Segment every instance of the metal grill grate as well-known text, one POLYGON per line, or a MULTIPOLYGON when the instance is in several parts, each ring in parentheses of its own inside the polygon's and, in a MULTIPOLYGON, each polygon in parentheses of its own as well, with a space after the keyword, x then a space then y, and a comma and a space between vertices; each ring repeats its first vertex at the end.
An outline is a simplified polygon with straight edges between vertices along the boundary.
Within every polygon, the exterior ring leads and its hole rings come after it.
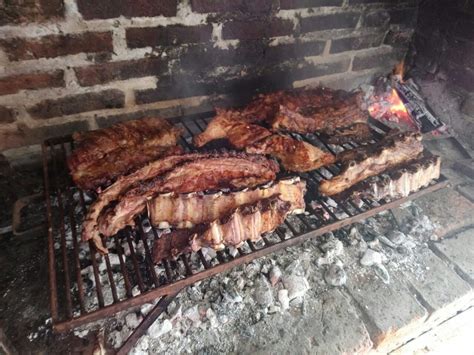
MULTIPOLYGON (((83 217, 93 199, 75 187, 70 179, 66 165, 66 157, 74 147, 71 136, 47 140, 43 145, 43 162, 49 227, 48 234, 48 244, 51 308, 54 330, 59 332, 70 330, 77 326, 104 318, 119 312, 160 298, 164 301, 188 285, 252 260, 364 219, 383 211, 397 206, 408 200, 438 189, 447 185, 447 178, 441 177, 438 181, 406 198, 390 201, 352 200, 336 201, 318 196, 317 189, 319 182, 338 173, 340 167, 335 165, 299 175, 308 182, 308 190, 306 197, 307 209, 305 214, 290 216, 274 233, 264 236, 260 242, 248 242, 236 250, 218 251, 213 259, 201 251, 180 256, 177 260, 164 260, 158 265, 153 264, 151 254, 152 241, 161 233, 150 226, 146 216, 139 216, 136 229, 128 228, 105 241, 111 254, 102 256, 97 252, 91 242, 85 245, 80 241, 80 228, 83 217), (93 280, 83 279, 82 271, 92 269, 93 280)), ((212 116, 202 114, 184 119, 176 123, 186 131, 180 142, 187 152, 194 148, 191 144, 192 136, 203 131, 212 116)), ((354 143, 338 146, 327 144, 318 134, 299 135, 292 135, 333 153, 358 146, 354 143)), ((371 122, 377 140, 385 135, 388 129, 379 123, 371 122)))

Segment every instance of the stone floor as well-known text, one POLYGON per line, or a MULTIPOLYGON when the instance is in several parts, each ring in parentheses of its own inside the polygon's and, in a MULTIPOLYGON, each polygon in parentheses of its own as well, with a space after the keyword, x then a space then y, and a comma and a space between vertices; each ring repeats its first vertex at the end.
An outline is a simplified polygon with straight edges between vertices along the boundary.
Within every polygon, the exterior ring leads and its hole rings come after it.
MULTIPOLYGON (((443 333, 450 334, 455 348, 462 352, 461 341, 452 328, 473 325, 474 285, 474 182, 470 170, 473 164, 450 139, 440 137, 426 142, 428 148, 443 156, 443 173, 451 179, 450 187, 422 197, 407 205, 381 214, 365 222, 258 260, 184 290, 139 342, 132 353, 291 353, 409 353, 443 349, 443 333)), ((2 215, 0 241, 0 344, 19 353, 60 353, 91 350, 102 342, 109 350, 119 346, 153 305, 146 305, 90 328, 65 335, 52 335, 49 315, 46 264, 46 243, 43 231, 15 236, 8 231, 9 207, 15 198, 36 193, 41 183, 41 171, 36 167, 16 170, 14 178, 0 180, 0 195, 6 206, 2 215)))

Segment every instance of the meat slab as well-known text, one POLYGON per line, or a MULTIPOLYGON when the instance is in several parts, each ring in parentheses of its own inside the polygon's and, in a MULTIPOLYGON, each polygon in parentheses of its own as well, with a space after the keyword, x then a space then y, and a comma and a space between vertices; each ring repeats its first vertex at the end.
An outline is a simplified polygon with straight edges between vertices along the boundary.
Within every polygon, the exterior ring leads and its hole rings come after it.
POLYGON ((181 133, 180 129, 174 127, 164 119, 156 118, 146 118, 116 124, 108 128, 75 134, 73 136, 76 147, 68 159, 68 164, 73 180, 77 186, 83 189, 95 189, 112 181, 119 176, 130 172, 152 160, 174 152, 164 148, 175 146, 181 133))
POLYGON ((349 188, 359 182, 365 179, 379 174, 386 170, 415 159, 420 156, 423 150, 423 146, 421 142, 421 134, 408 132, 388 135, 382 140, 374 144, 363 146, 352 150, 346 151, 337 156, 337 160, 343 163, 340 173, 336 176, 328 180, 324 180, 320 185, 320 192, 324 195, 331 196, 339 193, 349 188))
POLYGON ((288 136, 280 134, 274 134, 246 148, 246 152, 250 153, 265 154, 276 157, 281 163, 286 170, 294 172, 304 172, 316 169, 331 164, 335 161, 335 157, 331 154, 320 149, 306 142, 300 141, 288 136))
POLYGON ((163 235, 155 241, 153 249, 153 258, 156 263, 160 262, 162 259, 176 256, 184 252, 193 251, 197 251, 204 247, 212 248, 216 250, 220 250, 227 246, 239 247, 245 240, 256 241, 260 239, 262 234, 275 230, 285 219, 292 211, 292 203, 288 201, 284 201, 276 195, 266 199, 263 199, 251 204, 242 205, 234 210, 227 216, 207 224, 196 226, 196 228, 176 230, 163 235))
POLYGON ((147 208, 151 224, 160 228, 168 228, 172 227, 183 228, 189 228, 198 224, 207 223, 223 217, 228 214, 234 209, 242 205, 256 202, 261 199, 276 195, 279 195, 280 200, 291 202, 293 210, 300 209, 304 209, 304 196, 306 188, 305 182, 298 177, 284 179, 251 189, 246 189, 239 191, 220 191, 212 193, 198 193, 182 194, 172 193, 160 194, 147 202, 147 208))
MULTIPOLYGON (((276 163, 262 156, 231 152, 226 153, 190 154, 165 158, 163 162, 157 161, 152 169, 158 173, 154 175, 143 173, 148 179, 128 179, 129 185, 124 189, 117 187, 115 191, 120 193, 108 194, 108 204, 93 205, 93 214, 86 219, 83 235, 83 239, 93 239, 97 244, 100 240, 100 233, 107 237, 112 236, 125 227, 134 225, 134 218, 145 210, 147 200, 158 194, 169 192, 186 193, 216 189, 237 189, 247 187, 254 187, 274 180, 279 169, 276 163), (102 207, 98 213, 98 207, 102 207)), ((103 246, 99 244, 99 249, 105 252, 103 246)), ((136 177, 140 174, 136 172, 136 177)))
POLYGON ((440 156, 425 156, 389 170, 379 175, 363 181, 357 184, 350 189, 341 193, 341 196, 335 197, 338 199, 352 197, 364 197, 376 200, 380 200, 386 198, 398 198, 405 197, 414 192, 429 185, 434 180, 440 178, 441 162, 440 156))

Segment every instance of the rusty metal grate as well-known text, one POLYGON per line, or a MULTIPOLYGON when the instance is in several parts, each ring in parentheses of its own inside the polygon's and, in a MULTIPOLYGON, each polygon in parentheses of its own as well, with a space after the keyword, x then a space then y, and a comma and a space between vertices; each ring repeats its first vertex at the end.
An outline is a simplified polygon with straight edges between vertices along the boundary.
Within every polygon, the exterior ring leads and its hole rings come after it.
MULTIPOLYGON (((51 309, 54 330, 59 332, 68 331, 80 325, 107 317, 124 310, 161 298, 161 303, 169 303, 173 296, 186 286, 252 260, 364 219, 426 193, 439 189, 447 185, 447 179, 443 176, 438 181, 406 198, 391 201, 349 200, 339 202, 319 196, 317 192, 318 182, 337 174, 339 167, 335 165, 299 175, 308 182, 308 191, 306 195, 307 212, 301 215, 291 216, 273 233, 264 237, 257 243, 248 242, 238 249, 219 252, 212 258, 202 252, 186 254, 175 260, 164 260, 158 265, 152 264, 151 249, 153 239, 158 237, 159 231, 150 226, 146 216, 139 217, 136 229, 129 228, 106 240, 110 255, 100 256, 91 243, 84 245, 80 239, 80 228, 84 214, 93 198, 73 186, 65 162, 74 145, 70 136, 47 140, 43 145, 43 160, 48 219, 48 243, 51 309), (92 269, 93 282, 83 279, 82 269, 92 269)), ((188 151, 192 149, 191 140, 193 135, 203 131, 212 114, 199 114, 176 122, 186 131, 180 143, 188 151)), ((313 134, 295 136, 332 152, 354 148, 356 144, 337 146, 326 144, 320 136, 313 134)), ((379 123, 372 122, 376 140, 384 136, 389 129, 379 123)))

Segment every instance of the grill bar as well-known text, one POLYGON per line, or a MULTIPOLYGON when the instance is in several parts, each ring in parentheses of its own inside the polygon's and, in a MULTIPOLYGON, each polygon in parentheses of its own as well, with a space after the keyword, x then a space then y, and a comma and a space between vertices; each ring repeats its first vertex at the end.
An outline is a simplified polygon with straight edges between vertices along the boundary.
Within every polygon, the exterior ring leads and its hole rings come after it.
MULTIPOLYGON (((43 144, 43 158, 48 218, 48 249, 51 298, 50 302, 53 321, 53 329, 58 332, 68 331, 80 325, 114 315, 116 313, 162 297, 170 297, 189 285, 255 259, 364 219, 384 210, 398 206, 406 201, 446 186, 448 181, 443 177, 437 182, 407 197, 389 202, 385 201, 353 200, 337 201, 320 196, 317 189, 320 181, 331 177, 339 171, 339 167, 335 165, 299 175, 307 181, 308 191, 305 198, 307 203, 306 214, 292 216, 271 235, 265 236, 258 242, 247 241, 234 256, 228 250, 216 252, 216 257, 209 259, 201 250, 195 255, 190 253, 183 255, 176 260, 163 260, 155 265, 152 260, 151 246, 154 239, 159 238, 160 231, 155 228, 145 231, 144 226, 149 223, 147 216, 141 216, 136 219, 137 228, 127 228, 111 238, 104 239, 111 253, 116 253, 117 269, 112 266, 110 256, 100 256, 90 242, 89 246, 90 260, 79 259, 79 249, 84 248, 78 230, 82 221, 75 211, 77 205, 85 215, 90 198, 74 187, 65 167, 66 152, 65 143, 73 150, 72 137, 62 137, 49 140, 43 144), (80 269, 92 265, 95 286, 87 290, 80 269), (65 230, 67 224, 71 229, 72 246, 68 249, 65 230), (98 302, 85 302, 87 296, 98 302), (62 152, 61 157, 57 154, 59 145, 62 152), (126 246, 127 254, 121 246, 126 246), (55 244, 61 247, 56 251, 55 244), (57 272, 65 274, 58 277, 57 272), (59 219, 60 224, 53 222, 59 219)), ((202 132, 206 124, 206 118, 200 115, 176 123, 186 131, 180 142, 187 151, 194 149, 191 143, 192 135, 202 132)), ((294 136, 333 152, 334 148, 317 135, 294 136)), ((340 148, 345 149, 354 148, 357 144, 350 144, 340 148)), ((380 136, 387 132, 377 126, 380 136)))

